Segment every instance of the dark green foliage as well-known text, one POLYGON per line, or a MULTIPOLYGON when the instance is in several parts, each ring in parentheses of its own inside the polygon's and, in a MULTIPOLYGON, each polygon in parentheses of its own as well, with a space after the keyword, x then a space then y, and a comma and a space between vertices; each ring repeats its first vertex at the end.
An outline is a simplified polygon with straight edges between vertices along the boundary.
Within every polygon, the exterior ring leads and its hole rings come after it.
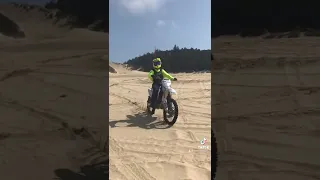
MULTIPOLYGON (((302 28, 300 32, 304 32, 306 28, 311 28, 316 30, 314 31, 319 31, 320 27, 319 19, 320 15, 319 6, 317 1, 277 1, 273 0, 269 1, 235 0, 216 0, 211 3, 212 21, 212 33, 211 37, 217 37, 223 35, 239 35, 243 37, 258 36, 264 35, 267 32, 273 35, 266 38, 272 38, 275 33, 283 33, 290 32, 298 27, 302 28)), ((299 35, 296 33, 292 33, 287 36, 283 36, 291 38, 299 35)), ((306 32, 307 35, 317 35, 317 33, 306 32)), ((281 38, 277 34, 275 38, 281 38)))
POLYGON ((211 67, 211 50, 207 50, 180 48, 175 45, 172 50, 160 51, 162 50, 155 50, 155 53, 147 53, 141 56, 129 60, 124 64, 127 64, 134 69, 139 69, 143 71, 150 71, 152 68, 152 60, 156 57, 160 57, 162 60, 162 65, 165 70, 169 72, 183 72, 206 71, 210 71, 211 67))
POLYGON ((89 0, 91 1, 85 0, 54 0, 49 2, 44 6, 48 9, 56 9, 61 11, 58 18, 69 17, 69 24, 74 27, 83 28, 88 28, 95 31, 99 31, 108 32, 109 26, 109 1, 105 0, 89 0))

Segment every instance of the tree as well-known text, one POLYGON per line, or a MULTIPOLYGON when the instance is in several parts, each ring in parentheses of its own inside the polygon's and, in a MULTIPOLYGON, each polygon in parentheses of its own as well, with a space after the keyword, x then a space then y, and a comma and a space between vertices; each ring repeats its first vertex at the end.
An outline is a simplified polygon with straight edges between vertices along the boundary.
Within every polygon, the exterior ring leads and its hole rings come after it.
POLYGON ((109 15, 105 8, 108 7, 108 0, 93 0, 89 1, 85 0, 52 0, 46 4, 44 8, 51 9, 59 9, 62 14, 55 18, 59 19, 66 17, 70 17, 68 19, 68 24, 73 27, 84 28, 89 28, 92 30, 99 31, 108 32, 109 28, 109 15))
MULTIPOLYGON (((206 50, 182 48, 180 49, 176 44, 172 50, 163 51, 156 49, 156 57, 160 57, 163 63, 163 67, 168 71, 173 72, 183 72, 206 71, 210 71, 211 67, 211 50, 206 50)), ((136 70, 140 68, 141 71, 149 71, 152 67, 152 60, 154 57, 154 53, 147 53, 143 55, 129 60, 124 63, 136 70)))
POLYGON ((179 47, 176 45, 174 45, 173 50, 174 51, 179 51, 179 47))

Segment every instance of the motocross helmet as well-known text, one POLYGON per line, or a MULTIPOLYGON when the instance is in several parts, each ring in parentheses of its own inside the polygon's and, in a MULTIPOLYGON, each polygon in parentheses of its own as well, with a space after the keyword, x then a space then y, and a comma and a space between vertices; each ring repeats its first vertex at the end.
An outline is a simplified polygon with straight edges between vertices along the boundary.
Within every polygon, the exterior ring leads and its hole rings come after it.
POLYGON ((161 63, 162 65, 161 60, 160 58, 156 58, 154 59, 153 60, 153 68, 156 69, 160 69, 161 67, 161 63))

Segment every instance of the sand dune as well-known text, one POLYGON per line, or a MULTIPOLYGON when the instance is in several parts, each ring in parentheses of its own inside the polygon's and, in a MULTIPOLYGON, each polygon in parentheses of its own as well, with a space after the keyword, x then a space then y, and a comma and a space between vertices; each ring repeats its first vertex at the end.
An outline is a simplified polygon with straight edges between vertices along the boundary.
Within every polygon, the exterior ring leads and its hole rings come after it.
POLYGON ((118 73, 114 74, 110 74, 109 90, 110 92, 109 96, 110 102, 109 106, 110 116, 109 124, 110 128, 109 137, 110 179, 115 180, 122 180, 163 179, 167 180, 190 179, 210 179, 211 161, 210 150, 199 149, 200 141, 205 137, 210 141, 206 144, 211 147, 210 134, 211 125, 210 118, 210 74, 206 73, 198 74, 174 74, 180 80, 173 83, 172 87, 177 90, 178 94, 176 98, 180 108, 180 113, 177 122, 173 127, 169 127, 163 123, 162 114, 160 110, 152 117, 145 114, 145 109, 147 98, 147 89, 152 85, 147 78, 147 73, 143 72, 127 70, 119 65, 116 64, 118 73))
POLYGON ((248 38, 244 39, 232 37, 223 37, 211 40, 216 61, 213 65, 213 94, 212 98, 213 108, 213 128, 217 137, 219 154, 218 161, 217 179, 233 179, 240 180, 257 179, 261 180, 282 179, 302 180, 301 179, 315 180, 320 178, 320 159, 318 153, 320 148, 319 123, 320 84, 319 79, 320 56, 319 51, 320 39, 304 37, 289 39, 277 39, 267 40, 256 38, 248 38))
POLYGON ((104 144, 107 139, 108 124, 106 120, 108 116, 105 88, 107 88, 107 64, 103 57, 108 54, 108 34, 98 33, 80 29, 68 29, 52 24, 51 20, 47 20, 41 11, 36 9, 27 12, 11 5, 0 5, 1 14, 17 24, 25 34, 25 38, 15 38, 3 33, 0 37, 0 157, 0 169, 1 179, 6 180, 29 179, 52 179, 56 178, 65 180, 80 179, 104 179, 108 177, 106 171, 108 162, 104 144))

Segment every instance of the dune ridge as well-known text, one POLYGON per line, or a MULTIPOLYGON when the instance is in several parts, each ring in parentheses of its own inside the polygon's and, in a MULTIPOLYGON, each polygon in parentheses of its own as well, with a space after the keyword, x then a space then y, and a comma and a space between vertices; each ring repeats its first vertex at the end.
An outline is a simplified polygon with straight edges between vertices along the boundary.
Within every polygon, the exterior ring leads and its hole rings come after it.
POLYGON ((11 4, 0 4, 0 29, 1 33, 0 40, 0 125, 0 172, 2 179, 10 180, 23 179, 106 179, 108 175, 108 148, 107 144, 108 138, 108 115, 106 98, 108 94, 104 91, 108 85, 107 62, 105 58, 108 54, 108 33, 96 32, 87 29, 71 28, 62 25, 62 21, 55 23, 53 18, 48 18, 46 10, 37 6, 22 6, 11 4), (15 37, 20 29, 26 36, 19 38, 15 37), (2 23, 7 23, 12 25, 3 28, 2 23))

